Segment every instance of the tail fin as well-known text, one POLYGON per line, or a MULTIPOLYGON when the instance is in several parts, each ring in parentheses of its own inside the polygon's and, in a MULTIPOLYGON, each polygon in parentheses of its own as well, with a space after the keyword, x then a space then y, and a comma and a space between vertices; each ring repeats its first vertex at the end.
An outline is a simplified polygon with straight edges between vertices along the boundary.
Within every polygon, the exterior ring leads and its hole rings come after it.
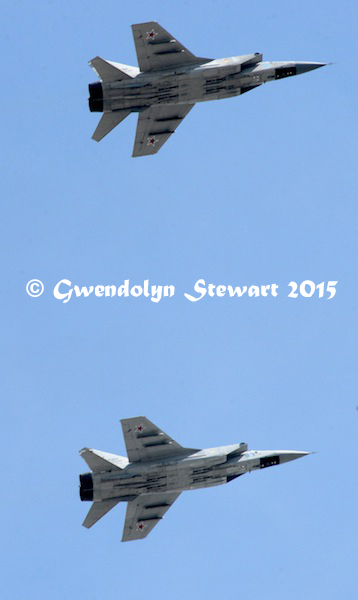
POLYGON ((93 134, 92 139, 98 142, 104 137, 122 121, 129 115, 131 111, 127 110, 119 110, 114 112, 108 112, 104 113, 100 120, 96 129, 93 134))
POLYGON ((82 457, 93 472, 105 471, 114 470, 121 470, 125 468, 128 463, 127 459, 114 454, 104 452, 92 449, 85 448, 80 451, 81 458, 82 457))
MULTIPOLYGON (((101 80, 101 83, 90 84, 89 87, 90 94, 89 105, 91 112, 103 112, 104 108, 103 103, 103 84, 109 84, 113 82, 118 82, 128 80, 132 80, 138 74, 139 69, 128 65, 107 61, 97 56, 88 63, 94 70, 101 80)), ((97 142, 102 139, 115 127, 130 114, 130 110, 117 110, 113 112, 109 111, 104 113, 92 137, 97 142)))
MULTIPOLYGON (((110 83, 114 81, 119 81, 129 79, 133 79, 131 75, 125 72, 127 65, 121 65, 121 69, 116 63, 112 63, 103 59, 99 57, 96 57, 90 61, 89 64, 95 71, 102 81, 104 83, 110 83)), ((129 72, 132 68, 128 66, 129 72)))
POLYGON ((100 519, 106 514, 115 506, 119 503, 119 499, 108 499, 110 500, 105 500, 93 502, 93 503, 82 525, 87 528, 91 527, 100 519))

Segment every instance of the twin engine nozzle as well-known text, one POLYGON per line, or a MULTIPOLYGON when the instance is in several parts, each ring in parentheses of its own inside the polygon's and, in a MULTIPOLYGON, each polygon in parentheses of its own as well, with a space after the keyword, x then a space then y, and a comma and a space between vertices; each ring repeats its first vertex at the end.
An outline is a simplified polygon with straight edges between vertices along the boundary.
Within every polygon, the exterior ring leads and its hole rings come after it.
POLYGON ((80 475, 80 497, 82 501, 93 501, 93 479, 91 474, 87 472, 87 474, 80 475))
POLYGON ((101 82, 97 82, 89 85, 89 92, 90 96, 88 100, 89 102, 89 108, 91 112, 103 112, 103 91, 101 82))

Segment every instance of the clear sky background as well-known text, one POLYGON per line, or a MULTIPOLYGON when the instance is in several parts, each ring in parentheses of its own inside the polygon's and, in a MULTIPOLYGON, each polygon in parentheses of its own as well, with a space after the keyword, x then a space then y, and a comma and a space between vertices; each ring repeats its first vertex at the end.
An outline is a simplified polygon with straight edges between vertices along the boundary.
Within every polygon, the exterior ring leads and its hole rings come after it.
POLYGON ((8 599, 81 599, 233 598, 286 600, 351 599, 357 595, 357 250, 357 7, 356 2, 275 1, 257 4, 228 1, 76 2, 39 0, 35 3, 16 1, 2 3, 2 217, 0 223, 2 246, 2 454, 1 597, 8 599), (156 157, 131 159, 136 122, 133 114, 98 145, 90 139, 100 115, 88 112, 87 85, 97 79, 86 63, 95 56, 137 65, 130 24, 156 19, 195 54, 216 58, 262 51, 264 59, 334 62, 332 66, 264 86, 240 98, 198 104, 156 157), (318 452, 303 459, 247 476, 224 486, 184 494, 145 541, 120 544, 126 506, 121 504, 89 531, 80 526, 90 505, 79 501, 78 474, 87 470, 77 451, 86 446, 125 455, 119 419, 144 414, 182 444, 199 448, 246 441, 251 449, 291 449, 318 452), (155 303, 148 298, 73 298, 66 305, 53 297, 53 288, 63 278, 78 286, 131 284, 175 285, 175 296, 155 303), (216 285, 279 285, 277 298, 205 298, 193 304, 184 297, 199 278, 216 285), (288 298, 290 281, 338 282, 335 298, 288 298), (38 278, 46 285, 42 297, 32 299, 25 291, 28 280, 38 278))

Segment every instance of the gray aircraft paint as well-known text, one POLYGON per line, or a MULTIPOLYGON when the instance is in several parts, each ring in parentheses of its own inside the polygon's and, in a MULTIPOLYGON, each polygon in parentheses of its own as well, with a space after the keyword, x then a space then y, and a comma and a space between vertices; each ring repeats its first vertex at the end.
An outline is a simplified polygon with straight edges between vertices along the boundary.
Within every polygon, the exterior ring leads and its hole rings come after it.
POLYGON ((83 524, 88 529, 119 502, 128 502, 127 512, 122 541, 142 539, 152 530, 182 491, 198 489, 224 484, 248 472, 291 461, 310 453, 289 450, 249 451, 247 445, 243 443, 200 450, 181 446, 146 418, 141 416, 121 421, 128 458, 86 448, 80 451, 82 457, 93 471, 80 476, 80 498, 94 502, 83 524))
POLYGON ((90 84, 89 89, 90 93, 89 104, 91 111, 104 113, 93 135, 94 140, 99 141, 132 112, 139 112, 133 156, 140 156, 154 154, 158 151, 197 102, 222 99, 240 95, 270 81, 307 72, 325 65, 325 63, 285 61, 287 62, 262 61, 262 54, 258 53, 219 59, 200 58, 194 55, 157 23, 147 22, 132 26, 138 60, 139 68, 104 60, 97 56, 89 63, 101 79, 101 83, 90 84))

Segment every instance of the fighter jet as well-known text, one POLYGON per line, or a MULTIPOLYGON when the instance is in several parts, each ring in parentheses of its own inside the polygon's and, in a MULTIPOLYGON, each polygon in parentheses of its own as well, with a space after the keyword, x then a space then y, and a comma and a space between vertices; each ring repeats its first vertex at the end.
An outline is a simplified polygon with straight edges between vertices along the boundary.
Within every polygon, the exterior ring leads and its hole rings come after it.
POLYGON ((133 153, 133 157, 156 154, 197 102, 212 100, 237 96, 256 88, 267 82, 303 73, 323 66, 327 63, 307 62, 263 62, 261 53, 251 54, 220 59, 201 58, 193 54, 155 21, 132 25, 132 27, 139 68, 106 60, 96 57, 88 63, 95 71, 102 81, 89 85, 89 107, 91 112, 104 112, 102 117, 92 137, 95 141, 99 141, 132 112, 139 112, 133 153))
POLYGON ((246 443, 210 448, 203 450, 183 447, 145 417, 141 416, 121 421, 128 458, 88 448, 81 449, 80 453, 92 472, 80 475, 80 497, 82 501, 94 501, 83 523, 84 527, 89 528, 120 502, 128 502, 122 541, 143 539, 148 535, 179 496, 182 491, 210 487, 226 483, 248 472, 291 461, 310 453, 289 450, 249 451, 246 443))

